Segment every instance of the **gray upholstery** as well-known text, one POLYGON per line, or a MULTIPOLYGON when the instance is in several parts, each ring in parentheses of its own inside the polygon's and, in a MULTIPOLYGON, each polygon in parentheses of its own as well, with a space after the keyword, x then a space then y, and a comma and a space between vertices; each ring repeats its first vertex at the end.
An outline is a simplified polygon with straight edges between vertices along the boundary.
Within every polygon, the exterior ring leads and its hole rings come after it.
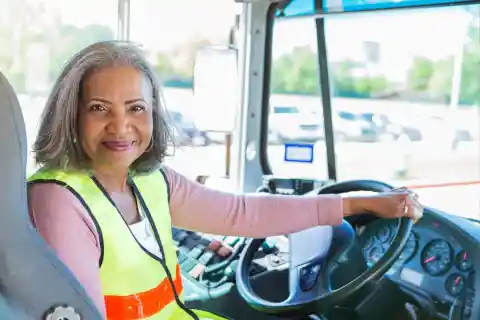
POLYGON ((72 306, 81 315, 81 319, 90 320, 103 319, 81 285, 47 245, 30 223, 27 210, 26 166, 27 158, 27 143, 25 126, 18 100, 15 93, 5 77, 0 72, 0 177, 1 181, 0 204, 0 319, 44 319, 47 310, 58 305, 65 305, 72 306))

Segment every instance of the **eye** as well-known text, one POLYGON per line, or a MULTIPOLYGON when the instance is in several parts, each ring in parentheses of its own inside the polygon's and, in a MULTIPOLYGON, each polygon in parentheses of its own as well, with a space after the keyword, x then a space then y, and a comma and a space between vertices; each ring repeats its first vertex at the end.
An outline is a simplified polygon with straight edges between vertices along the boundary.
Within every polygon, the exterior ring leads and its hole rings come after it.
POLYGON ((102 112, 107 110, 106 107, 101 104, 95 103, 97 104, 93 104, 89 106, 89 110, 95 112, 102 112))
POLYGON ((130 106, 129 110, 136 113, 139 112, 143 112, 146 108, 145 106, 140 104, 138 104, 130 106))

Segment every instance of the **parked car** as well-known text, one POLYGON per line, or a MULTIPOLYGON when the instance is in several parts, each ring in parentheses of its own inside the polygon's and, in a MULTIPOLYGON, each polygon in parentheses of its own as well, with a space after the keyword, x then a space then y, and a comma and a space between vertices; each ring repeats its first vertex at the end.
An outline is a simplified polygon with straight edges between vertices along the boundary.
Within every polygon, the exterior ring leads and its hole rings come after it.
POLYGON ((398 123, 394 123, 387 115, 380 113, 367 112, 361 114, 361 117, 372 123, 375 127, 380 140, 391 140, 396 141, 402 138, 406 138, 410 141, 420 141, 422 137, 421 132, 418 128, 411 126, 408 122, 398 123))
POLYGON ((314 142, 323 138, 324 134, 322 121, 322 117, 318 114, 312 112, 302 111, 296 106, 277 105, 272 107, 269 116, 269 135, 268 139, 270 143, 276 143, 281 144, 287 142, 314 142))
POLYGON ((367 118, 363 117, 359 114, 351 112, 345 111, 338 111, 333 114, 333 122, 335 138, 336 142, 343 141, 368 142, 374 142, 378 140, 379 136, 378 129, 374 123, 367 118))
POLYGON ((207 133, 199 130, 195 127, 194 121, 180 112, 179 111, 169 110, 168 112, 171 120, 173 123, 173 129, 175 137, 177 141, 176 142, 182 145, 206 146, 210 144, 210 140, 207 133))

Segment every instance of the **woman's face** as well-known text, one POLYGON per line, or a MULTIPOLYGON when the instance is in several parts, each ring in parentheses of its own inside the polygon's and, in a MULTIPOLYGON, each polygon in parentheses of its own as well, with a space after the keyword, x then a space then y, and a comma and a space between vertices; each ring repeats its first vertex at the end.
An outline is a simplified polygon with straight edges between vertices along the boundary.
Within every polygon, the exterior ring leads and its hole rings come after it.
POLYGON ((81 146, 91 161, 92 168, 101 169, 99 168, 125 170, 148 148, 152 138, 153 125, 152 110, 152 101, 153 95, 151 86, 144 75, 135 68, 127 66, 117 66, 98 69, 87 75, 82 84, 82 93, 79 111, 79 133, 81 146))

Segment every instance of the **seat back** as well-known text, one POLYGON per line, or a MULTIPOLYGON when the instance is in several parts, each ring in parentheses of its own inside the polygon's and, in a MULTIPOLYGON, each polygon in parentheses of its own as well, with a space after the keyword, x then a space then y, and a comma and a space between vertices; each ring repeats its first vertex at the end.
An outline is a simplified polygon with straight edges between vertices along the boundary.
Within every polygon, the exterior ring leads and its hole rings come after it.
POLYGON ((72 309, 66 307, 71 307, 84 319, 100 320, 102 317, 82 286, 55 254, 32 225, 28 215, 26 174, 27 152, 27 143, 25 126, 20 106, 16 94, 4 75, 0 73, 0 232, 0 319, 45 319, 52 308, 58 307, 56 317, 52 316, 46 319, 63 319, 74 320, 76 316, 70 316, 72 309))

